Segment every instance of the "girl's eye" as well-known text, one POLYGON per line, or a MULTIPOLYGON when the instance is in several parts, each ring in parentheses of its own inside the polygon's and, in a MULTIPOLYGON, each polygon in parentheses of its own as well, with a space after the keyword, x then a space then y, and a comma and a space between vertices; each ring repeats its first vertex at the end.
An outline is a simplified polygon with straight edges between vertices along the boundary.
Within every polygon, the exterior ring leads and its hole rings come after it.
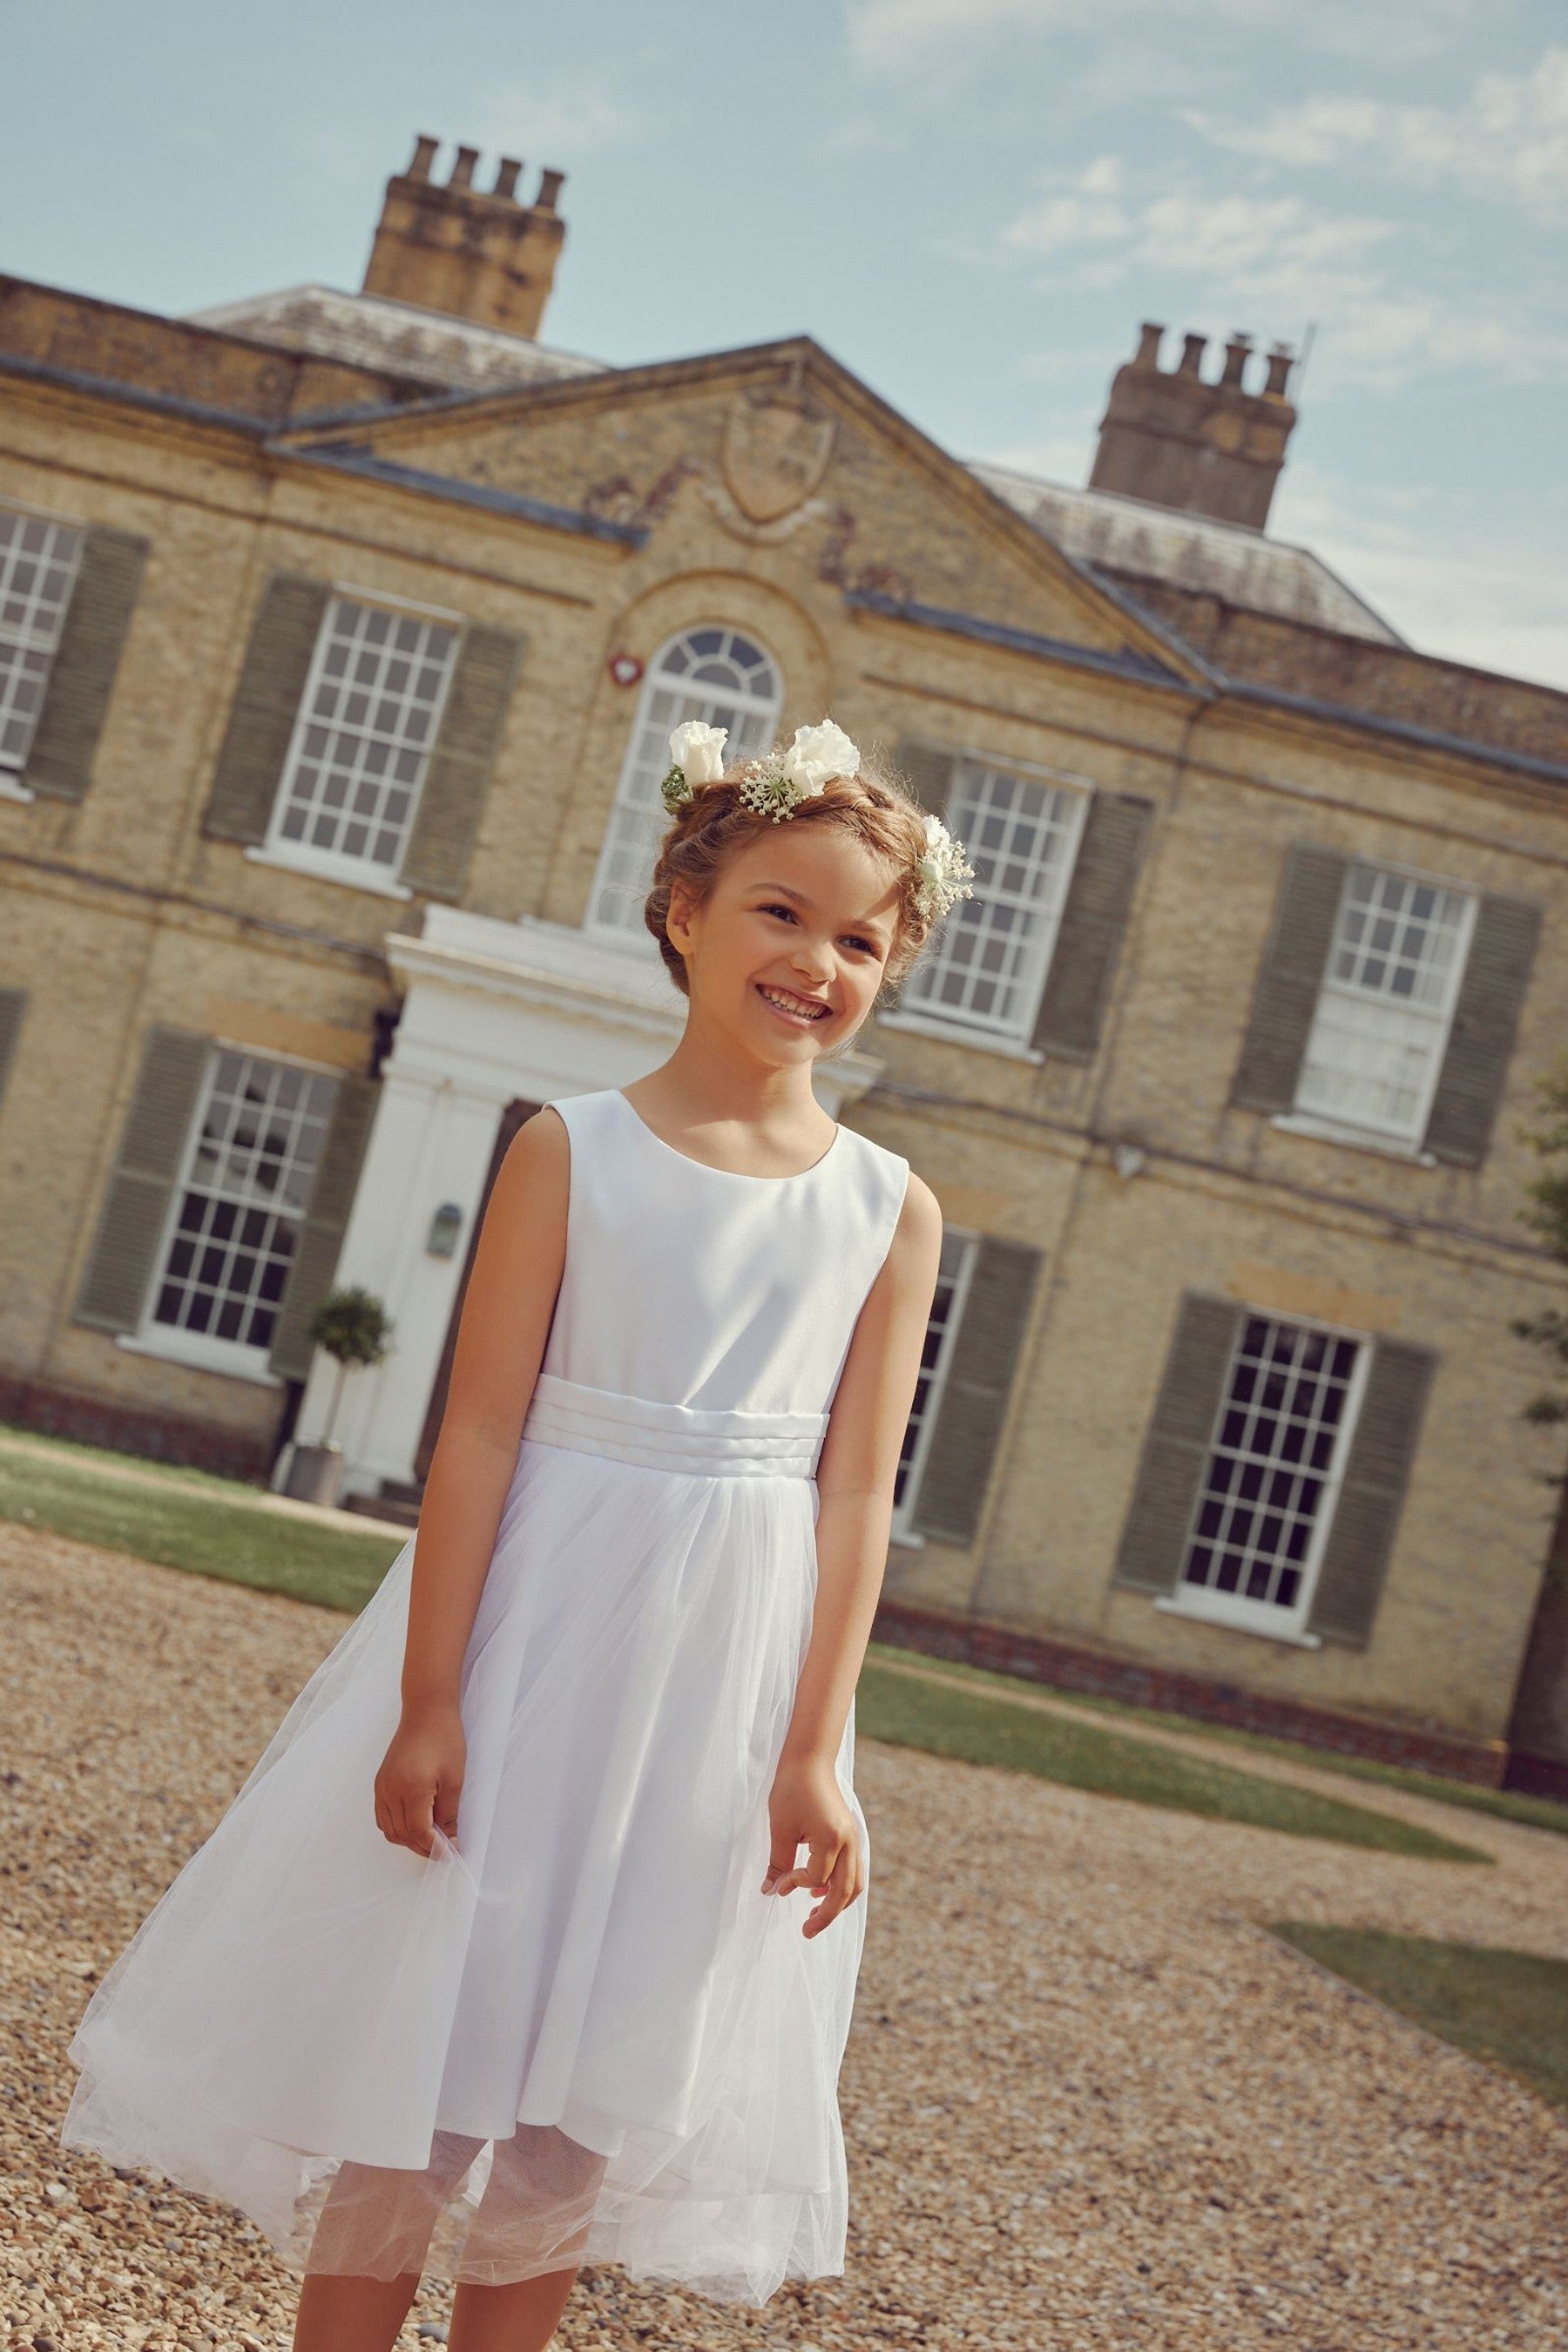
MULTIPOLYGON (((786 905, 776 902, 770 902, 762 906, 758 911, 784 915, 793 922, 795 919, 795 910, 786 905)), ((847 935, 857 946, 866 952, 874 955, 878 952, 875 942, 858 934, 847 935)))

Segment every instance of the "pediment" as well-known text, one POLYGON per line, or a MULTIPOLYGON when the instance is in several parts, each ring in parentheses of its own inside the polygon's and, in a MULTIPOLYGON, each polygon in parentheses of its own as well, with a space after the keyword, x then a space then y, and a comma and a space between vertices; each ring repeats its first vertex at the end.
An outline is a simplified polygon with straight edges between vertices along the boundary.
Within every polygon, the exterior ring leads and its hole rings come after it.
POLYGON ((352 444, 383 462, 613 525, 684 565, 734 565, 748 555, 785 551, 820 581, 855 595, 941 608, 1108 655, 1128 650, 1195 677, 1200 669, 1157 624, 1125 602, 813 342, 797 341, 389 411, 309 438, 317 451, 352 444))

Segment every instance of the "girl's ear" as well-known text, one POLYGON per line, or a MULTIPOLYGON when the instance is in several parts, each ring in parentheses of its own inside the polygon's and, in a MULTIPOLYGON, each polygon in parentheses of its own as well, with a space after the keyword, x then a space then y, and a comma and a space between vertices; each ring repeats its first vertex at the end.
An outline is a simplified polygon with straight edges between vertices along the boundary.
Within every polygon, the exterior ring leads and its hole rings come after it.
POLYGON ((681 879, 672 883, 665 920, 666 934, 676 946, 680 947, 686 943, 681 936, 685 931, 693 910, 693 903, 689 886, 681 879))

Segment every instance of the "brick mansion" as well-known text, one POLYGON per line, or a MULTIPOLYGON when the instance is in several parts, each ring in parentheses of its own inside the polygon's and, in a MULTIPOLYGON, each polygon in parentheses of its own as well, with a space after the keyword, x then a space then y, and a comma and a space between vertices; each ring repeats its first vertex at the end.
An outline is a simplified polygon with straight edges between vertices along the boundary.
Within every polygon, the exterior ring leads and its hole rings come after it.
POLYGON ((1087 488, 953 457, 808 338, 623 367, 555 350, 542 328, 564 237, 558 173, 533 183, 425 138, 388 189, 360 292, 307 285, 174 319, 0 277, 0 1418, 277 1485, 323 1425, 336 1372, 308 1331, 331 1284, 363 1284, 395 1319, 395 1352, 349 1381, 339 1426, 353 1501, 413 1513, 439 1426, 463 1283, 488 1187, 515 1129, 545 1097, 635 1080, 669 1053, 685 1012, 641 920, 670 727, 700 717, 751 750, 825 712, 887 753, 967 845, 978 877, 906 984, 817 1076, 825 1108, 910 1159, 943 1205, 942 1270, 900 1478, 879 1634, 953 1655, 1491 1780, 1568 1790, 1568 1538, 1555 1517, 1553 1436, 1521 1418, 1542 1369, 1509 1325, 1565 1301, 1563 1273, 1521 1220, 1535 1088, 1568 1049, 1568 695, 1423 655, 1311 552, 1268 533, 1294 418, 1291 353, 1143 331, 1114 377, 1087 488))

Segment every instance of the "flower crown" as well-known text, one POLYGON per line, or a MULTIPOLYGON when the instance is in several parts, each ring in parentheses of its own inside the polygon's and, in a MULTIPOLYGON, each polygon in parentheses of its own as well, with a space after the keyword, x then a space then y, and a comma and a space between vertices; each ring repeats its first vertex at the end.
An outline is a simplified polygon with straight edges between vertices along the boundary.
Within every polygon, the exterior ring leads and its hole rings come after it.
MULTIPOLYGON (((790 745, 747 762, 739 772, 738 797, 747 808, 777 823, 792 815, 802 801, 820 795, 829 780, 856 775, 861 756, 856 744, 837 723, 827 719, 816 726, 798 728, 790 745)), ((672 816, 702 789, 724 780, 724 751, 729 730, 689 720, 674 730, 669 740, 671 765, 659 784, 663 806, 672 816)), ((935 814, 926 814, 925 849, 916 864, 915 903, 922 919, 934 923, 959 898, 971 897, 974 868, 966 862, 964 849, 935 814)))

